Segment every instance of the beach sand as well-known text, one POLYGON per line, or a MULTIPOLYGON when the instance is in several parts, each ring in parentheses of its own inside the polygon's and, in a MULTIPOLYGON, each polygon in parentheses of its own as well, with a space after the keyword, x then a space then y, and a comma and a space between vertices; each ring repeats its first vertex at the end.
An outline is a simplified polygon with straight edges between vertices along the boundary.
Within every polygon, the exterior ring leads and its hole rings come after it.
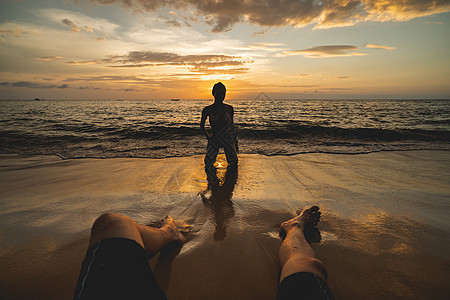
MULTIPOLYGON (((277 237, 280 223, 294 216, 297 209, 317 205, 321 206, 322 218, 318 226, 322 234, 322 241, 312 245, 317 255, 327 266, 330 288, 337 299, 448 299, 450 295, 450 217, 450 151, 406 151, 350 155, 324 154, 304 154, 289 156, 240 155, 238 177, 217 194, 204 193, 209 201, 202 201, 201 193, 206 190, 207 184, 201 156, 159 159, 90 159, 64 160, 55 156, 22 157, 7 155, 0 156, 0 299, 71 299, 88 241, 90 227, 97 216, 108 211, 124 214, 143 224, 153 223, 170 213, 180 224, 192 225, 186 244, 180 249, 166 251, 150 261, 157 279, 170 299, 275 299, 279 268, 277 255, 281 240, 277 237)), ((221 168, 218 173, 220 178, 226 170, 221 168)), ((223 155, 218 158, 223 163, 223 155)))

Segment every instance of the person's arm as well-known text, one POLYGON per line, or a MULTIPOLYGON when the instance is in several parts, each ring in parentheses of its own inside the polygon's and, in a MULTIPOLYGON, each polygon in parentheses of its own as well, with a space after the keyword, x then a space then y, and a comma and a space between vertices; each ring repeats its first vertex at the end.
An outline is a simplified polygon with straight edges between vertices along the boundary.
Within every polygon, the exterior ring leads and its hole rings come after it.
POLYGON ((202 132, 209 141, 210 137, 205 127, 205 123, 208 115, 207 113, 207 109, 206 107, 202 110, 201 124, 200 124, 202 132))
POLYGON ((232 142, 234 142, 237 154, 238 152, 239 154, 239 149, 237 137, 237 132, 234 123, 234 109, 231 105, 231 118, 230 131, 230 135, 232 139, 232 142))

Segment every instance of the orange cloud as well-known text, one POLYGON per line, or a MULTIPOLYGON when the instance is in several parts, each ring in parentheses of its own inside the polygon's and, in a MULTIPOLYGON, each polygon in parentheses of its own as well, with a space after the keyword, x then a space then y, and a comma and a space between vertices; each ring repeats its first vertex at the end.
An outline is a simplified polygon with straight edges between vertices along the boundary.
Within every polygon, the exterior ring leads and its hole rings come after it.
POLYGON ((422 17, 444 12, 448 12, 450 9, 450 2, 446 0, 404 0, 400 1, 396 0, 366 0, 364 1, 368 14, 369 12, 368 20, 383 21, 388 21, 392 20, 397 21, 407 21, 417 17, 422 17))
POLYGON ((167 6, 180 10, 184 10, 194 7, 196 11, 196 20, 201 19, 197 16, 202 14, 204 23, 212 26, 212 32, 224 32, 230 30, 235 23, 250 23, 268 27, 286 26, 290 25, 300 27, 310 24, 316 24, 315 28, 326 28, 344 26, 349 26, 362 21, 407 21, 417 17, 421 17, 450 11, 450 4, 448 0, 325 0, 302 0, 267 1, 257 0, 235 1, 199 0, 173 0, 169 1, 161 0, 91 0, 91 2, 103 4, 118 4, 136 11, 155 11, 160 8, 167 6))
POLYGON ((37 60, 46 61, 48 61, 56 59, 60 59, 63 57, 57 56, 47 56, 45 57, 34 58, 37 60))
POLYGON ((396 47, 382 45, 376 44, 366 44, 365 46, 366 48, 379 49, 390 50, 394 50, 395 48, 396 47))

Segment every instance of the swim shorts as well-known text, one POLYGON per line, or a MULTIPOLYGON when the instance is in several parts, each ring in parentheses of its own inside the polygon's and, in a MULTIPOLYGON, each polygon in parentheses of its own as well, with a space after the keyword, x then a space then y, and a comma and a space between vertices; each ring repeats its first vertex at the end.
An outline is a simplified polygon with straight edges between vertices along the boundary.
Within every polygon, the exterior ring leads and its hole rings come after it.
POLYGON ((299 272, 290 275, 283 279, 278 288, 277 296, 277 300, 290 299, 326 300, 330 300, 334 299, 328 286, 326 282, 325 282, 315 274, 307 272, 299 272))
POLYGON ((167 299, 155 278, 148 263, 148 257, 143 247, 134 240, 123 238, 110 238, 99 241, 89 248, 83 261, 74 296, 74 299, 145 299, 167 299))

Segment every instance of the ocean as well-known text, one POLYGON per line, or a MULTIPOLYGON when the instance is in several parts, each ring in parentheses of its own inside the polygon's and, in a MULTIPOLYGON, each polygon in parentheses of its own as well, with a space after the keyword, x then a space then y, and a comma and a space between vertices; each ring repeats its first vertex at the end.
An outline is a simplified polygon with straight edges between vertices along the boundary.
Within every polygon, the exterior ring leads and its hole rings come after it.
MULTIPOLYGON (((206 140, 200 130, 201 109, 213 101, 199 100, 72 100, 18 101, 2 100, 0 104, 0 154, 39 155, 54 154, 64 158, 99 158, 126 157, 159 158, 205 154, 206 140)), ((257 100, 225 100, 235 108, 235 122, 238 133, 240 153, 271 155, 291 155, 305 153, 334 153, 351 154, 398 150, 450 150, 450 100, 273 100, 264 95, 257 100)))

